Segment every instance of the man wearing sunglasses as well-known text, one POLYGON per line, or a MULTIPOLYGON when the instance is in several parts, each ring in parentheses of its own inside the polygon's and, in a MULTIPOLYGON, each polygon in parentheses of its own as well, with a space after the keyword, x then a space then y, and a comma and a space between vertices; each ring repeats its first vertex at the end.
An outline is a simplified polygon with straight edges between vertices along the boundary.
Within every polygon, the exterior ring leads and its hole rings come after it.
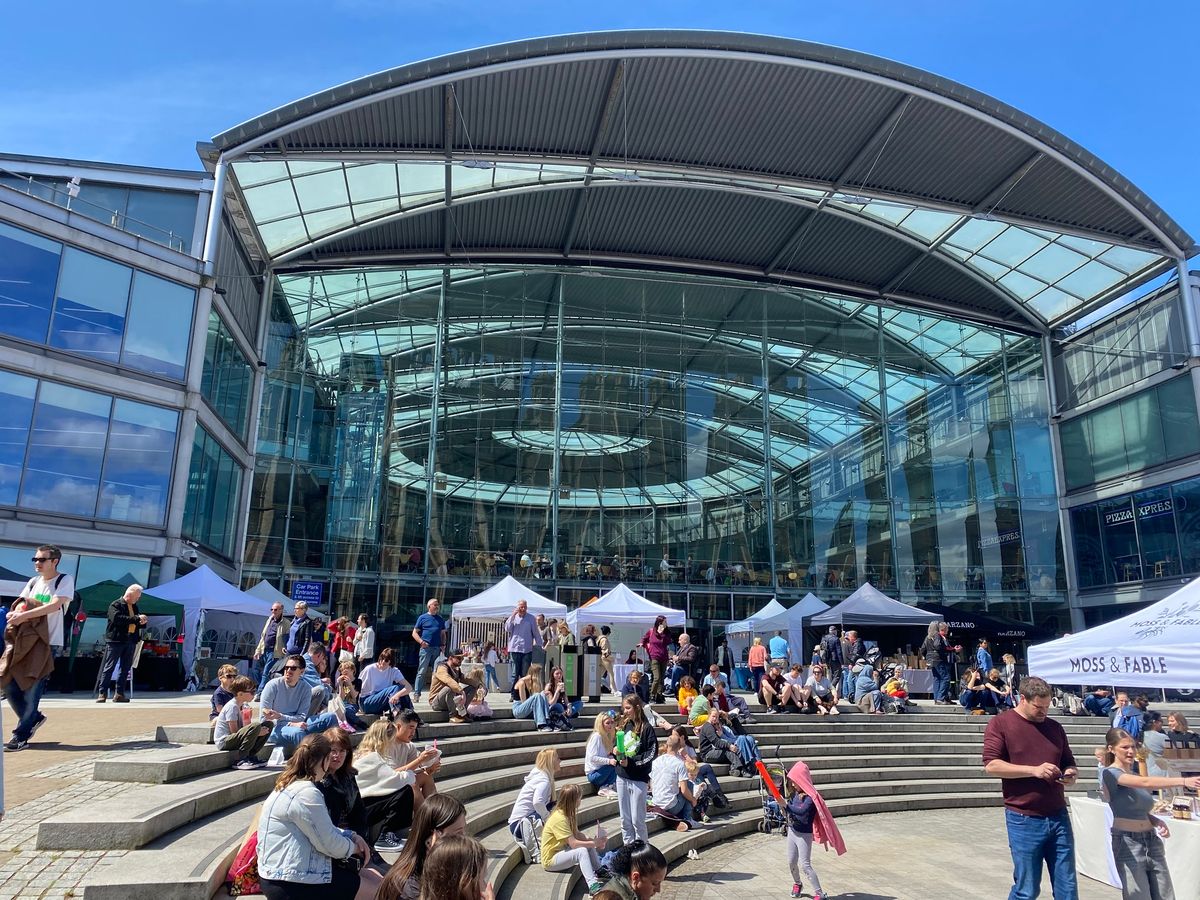
MULTIPOLYGON (((7 618, 7 626, 14 627, 36 625, 39 618, 45 618, 48 631, 49 673, 53 673, 53 658, 61 654, 64 630, 62 609, 73 599, 75 589, 73 577, 56 569, 62 554, 58 546, 44 545, 37 548, 32 560, 37 575, 28 582, 7 618)), ((39 711, 40 700, 48 684, 49 676, 40 674, 46 666, 38 661, 36 673, 25 672, 31 677, 22 677, 19 671, 6 686, 6 696, 18 719, 11 738, 4 746, 5 752, 24 750, 33 735, 46 721, 46 716, 39 711)), ((35 656, 22 654, 23 659, 34 660, 35 656)))
POLYGON ((284 748, 286 754, 290 755, 306 735, 323 731, 338 724, 337 716, 329 712, 309 717, 309 712, 313 697, 311 686, 301 677, 307 665, 303 656, 292 653, 285 658, 282 668, 282 677, 270 680, 262 692, 262 720, 274 723, 270 742, 284 748))

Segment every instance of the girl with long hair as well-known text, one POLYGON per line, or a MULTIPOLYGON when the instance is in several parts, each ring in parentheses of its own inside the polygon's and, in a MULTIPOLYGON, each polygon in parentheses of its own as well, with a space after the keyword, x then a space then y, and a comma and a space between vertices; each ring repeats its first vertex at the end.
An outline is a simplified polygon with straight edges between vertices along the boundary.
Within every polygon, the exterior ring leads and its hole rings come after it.
POLYGON ((757 694, 761 693, 760 687, 762 679, 766 676, 767 648, 763 645, 761 637, 755 636, 747 653, 747 662, 750 672, 753 691, 757 694))
POLYGON ((464 836, 449 836, 438 842, 431 850, 426 861, 425 873, 418 900, 494 900, 494 891, 486 880, 487 860, 486 850, 478 840, 464 836))
POLYGON ((445 794, 438 794, 428 799, 415 816, 403 851, 384 879, 376 895, 376 900, 419 900, 425 867, 430 851, 440 840, 464 836, 466 832, 466 810, 460 800, 445 794))
POLYGON ((534 766, 527 775, 515 801, 508 819, 508 828, 521 848, 526 864, 534 863, 537 853, 537 843, 536 832, 538 823, 543 823, 549 818, 555 787, 555 782, 561 763, 556 748, 543 748, 537 755, 534 766))
POLYGON ((570 783, 559 790, 557 804, 543 828, 541 843, 541 856, 543 868, 552 872, 569 872, 578 864, 590 894, 595 893, 601 889, 599 851, 604 849, 606 842, 603 830, 598 828, 595 838, 589 839, 579 831, 577 814, 581 796, 580 787, 570 783))
POLYGON ((1124 900, 1151 898, 1158 900, 1174 900, 1175 895, 1166 862, 1163 841, 1171 835, 1166 820, 1150 815, 1154 804, 1153 790, 1181 787, 1200 790, 1200 777, 1151 777, 1134 774, 1137 743, 1127 731, 1111 727, 1106 734, 1106 745, 1100 761, 1104 767, 1100 773, 1103 797, 1112 809, 1111 843, 1124 900))
POLYGON ((356 855, 367 860, 371 849, 360 834, 338 829, 333 822, 317 784, 326 776, 332 748, 329 738, 322 734, 312 734, 303 739, 277 779, 272 793, 267 797, 260 814, 257 841, 258 868, 264 895, 271 900, 305 900, 316 897, 352 899, 360 886, 356 867, 333 865, 333 860, 344 860, 356 855))
POLYGON ((664 614, 659 615, 641 640, 640 645, 645 647, 650 660, 653 683, 651 687, 651 697, 654 703, 664 703, 664 683, 669 654, 670 635, 664 614))
POLYGON ((381 718, 370 726, 359 745, 354 761, 357 785, 365 804, 369 835, 365 835, 378 851, 396 851, 402 846, 396 834, 410 823, 421 796, 413 789, 416 779, 415 773, 410 771, 397 771, 385 755, 394 741, 397 726, 381 718))
POLYGON ((618 805, 621 819, 623 843, 629 843, 638 838, 648 840, 645 817, 651 766, 658 750, 655 733, 647 718, 641 698, 634 694, 626 694, 622 700, 621 736, 616 743, 618 805))
POLYGON ((585 775, 600 797, 617 797, 616 791, 612 788, 616 781, 616 761, 614 754, 616 725, 615 712, 607 711, 599 714, 595 717, 593 731, 588 741, 585 752, 585 775))
POLYGON ((667 872, 667 860, 661 851, 646 841, 638 840, 627 844, 615 851, 612 863, 613 877, 599 893, 595 894, 593 900, 649 900, 659 893, 667 872))
POLYGON ((553 729, 549 724, 549 705, 544 692, 543 675, 543 666, 539 663, 531 663, 526 675, 516 681, 513 687, 517 694, 518 700, 512 707, 512 717, 520 719, 529 718, 533 720, 539 731, 552 731, 553 729))
POLYGON ((485 689, 498 691, 500 687, 496 673, 496 667, 499 662, 499 655, 494 641, 489 640, 484 646, 481 653, 485 676, 485 689))
POLYGON ((676 738, 677 754, 684 763, 695 799, 694 808, 694 817, 706 823, 710 820, 707 812, 710 804, 714 804, 719 808, 726 808, 728 802, 710 764, 700 761, 696 750, 690 743, 691 730, 681 724, 671 729, 676 738))

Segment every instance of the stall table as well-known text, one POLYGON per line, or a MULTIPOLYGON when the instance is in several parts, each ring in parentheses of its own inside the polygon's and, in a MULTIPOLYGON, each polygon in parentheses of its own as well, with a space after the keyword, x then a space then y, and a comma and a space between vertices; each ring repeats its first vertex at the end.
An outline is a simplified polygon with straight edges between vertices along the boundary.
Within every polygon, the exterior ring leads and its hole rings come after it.
MULTIPOLYGON (((1112 816, 1110 806, 1099 799, 1071 796, 1069 800, 1069 808, 1075 843, 1077 872, 1082 875, 1118 888, 1120 884, 1111 847, 1110 830, 1112 816)), ((1178 897, 1189 896, 1186 891, 1200 884, 1200 821, 1174 819, 1164 815, 1172 835, 1163 842, 1169 871, 1178 897)))

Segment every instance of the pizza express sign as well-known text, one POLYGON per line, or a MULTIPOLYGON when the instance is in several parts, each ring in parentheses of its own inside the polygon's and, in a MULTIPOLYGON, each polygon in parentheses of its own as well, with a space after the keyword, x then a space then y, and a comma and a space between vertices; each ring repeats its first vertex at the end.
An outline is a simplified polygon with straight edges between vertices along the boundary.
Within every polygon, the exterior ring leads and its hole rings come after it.
POLYGON ((1104 521, 1106 528, 1134 521, 1135 509, 1138 520, 1173 513, 1172 499, 1166 497, 1165 499, 1137 504, 1136 507, 1128 506, 1104 513, 1104 521))

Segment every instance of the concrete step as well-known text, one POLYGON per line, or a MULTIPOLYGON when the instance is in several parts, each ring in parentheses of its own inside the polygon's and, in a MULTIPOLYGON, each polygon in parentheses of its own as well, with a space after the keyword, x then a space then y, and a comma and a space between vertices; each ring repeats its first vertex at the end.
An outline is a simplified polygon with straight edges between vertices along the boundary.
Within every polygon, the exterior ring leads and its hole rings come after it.
POLYGON ((116 865, 96 867, 82 883, 82 900, 210 900, 221 887, 246 831, 260 809, 260 803, 256 800, 178 830, 122 857, 116 865))
POLYGON ((279 773, 275 770, 242 771, 230 770, 190 781, 147 786, 104 801, 84 804, 39 823, 36 840, 37 850, 104 850, 135 849, 175 830, 248 801, 256 800, 269 793, 279 773))

